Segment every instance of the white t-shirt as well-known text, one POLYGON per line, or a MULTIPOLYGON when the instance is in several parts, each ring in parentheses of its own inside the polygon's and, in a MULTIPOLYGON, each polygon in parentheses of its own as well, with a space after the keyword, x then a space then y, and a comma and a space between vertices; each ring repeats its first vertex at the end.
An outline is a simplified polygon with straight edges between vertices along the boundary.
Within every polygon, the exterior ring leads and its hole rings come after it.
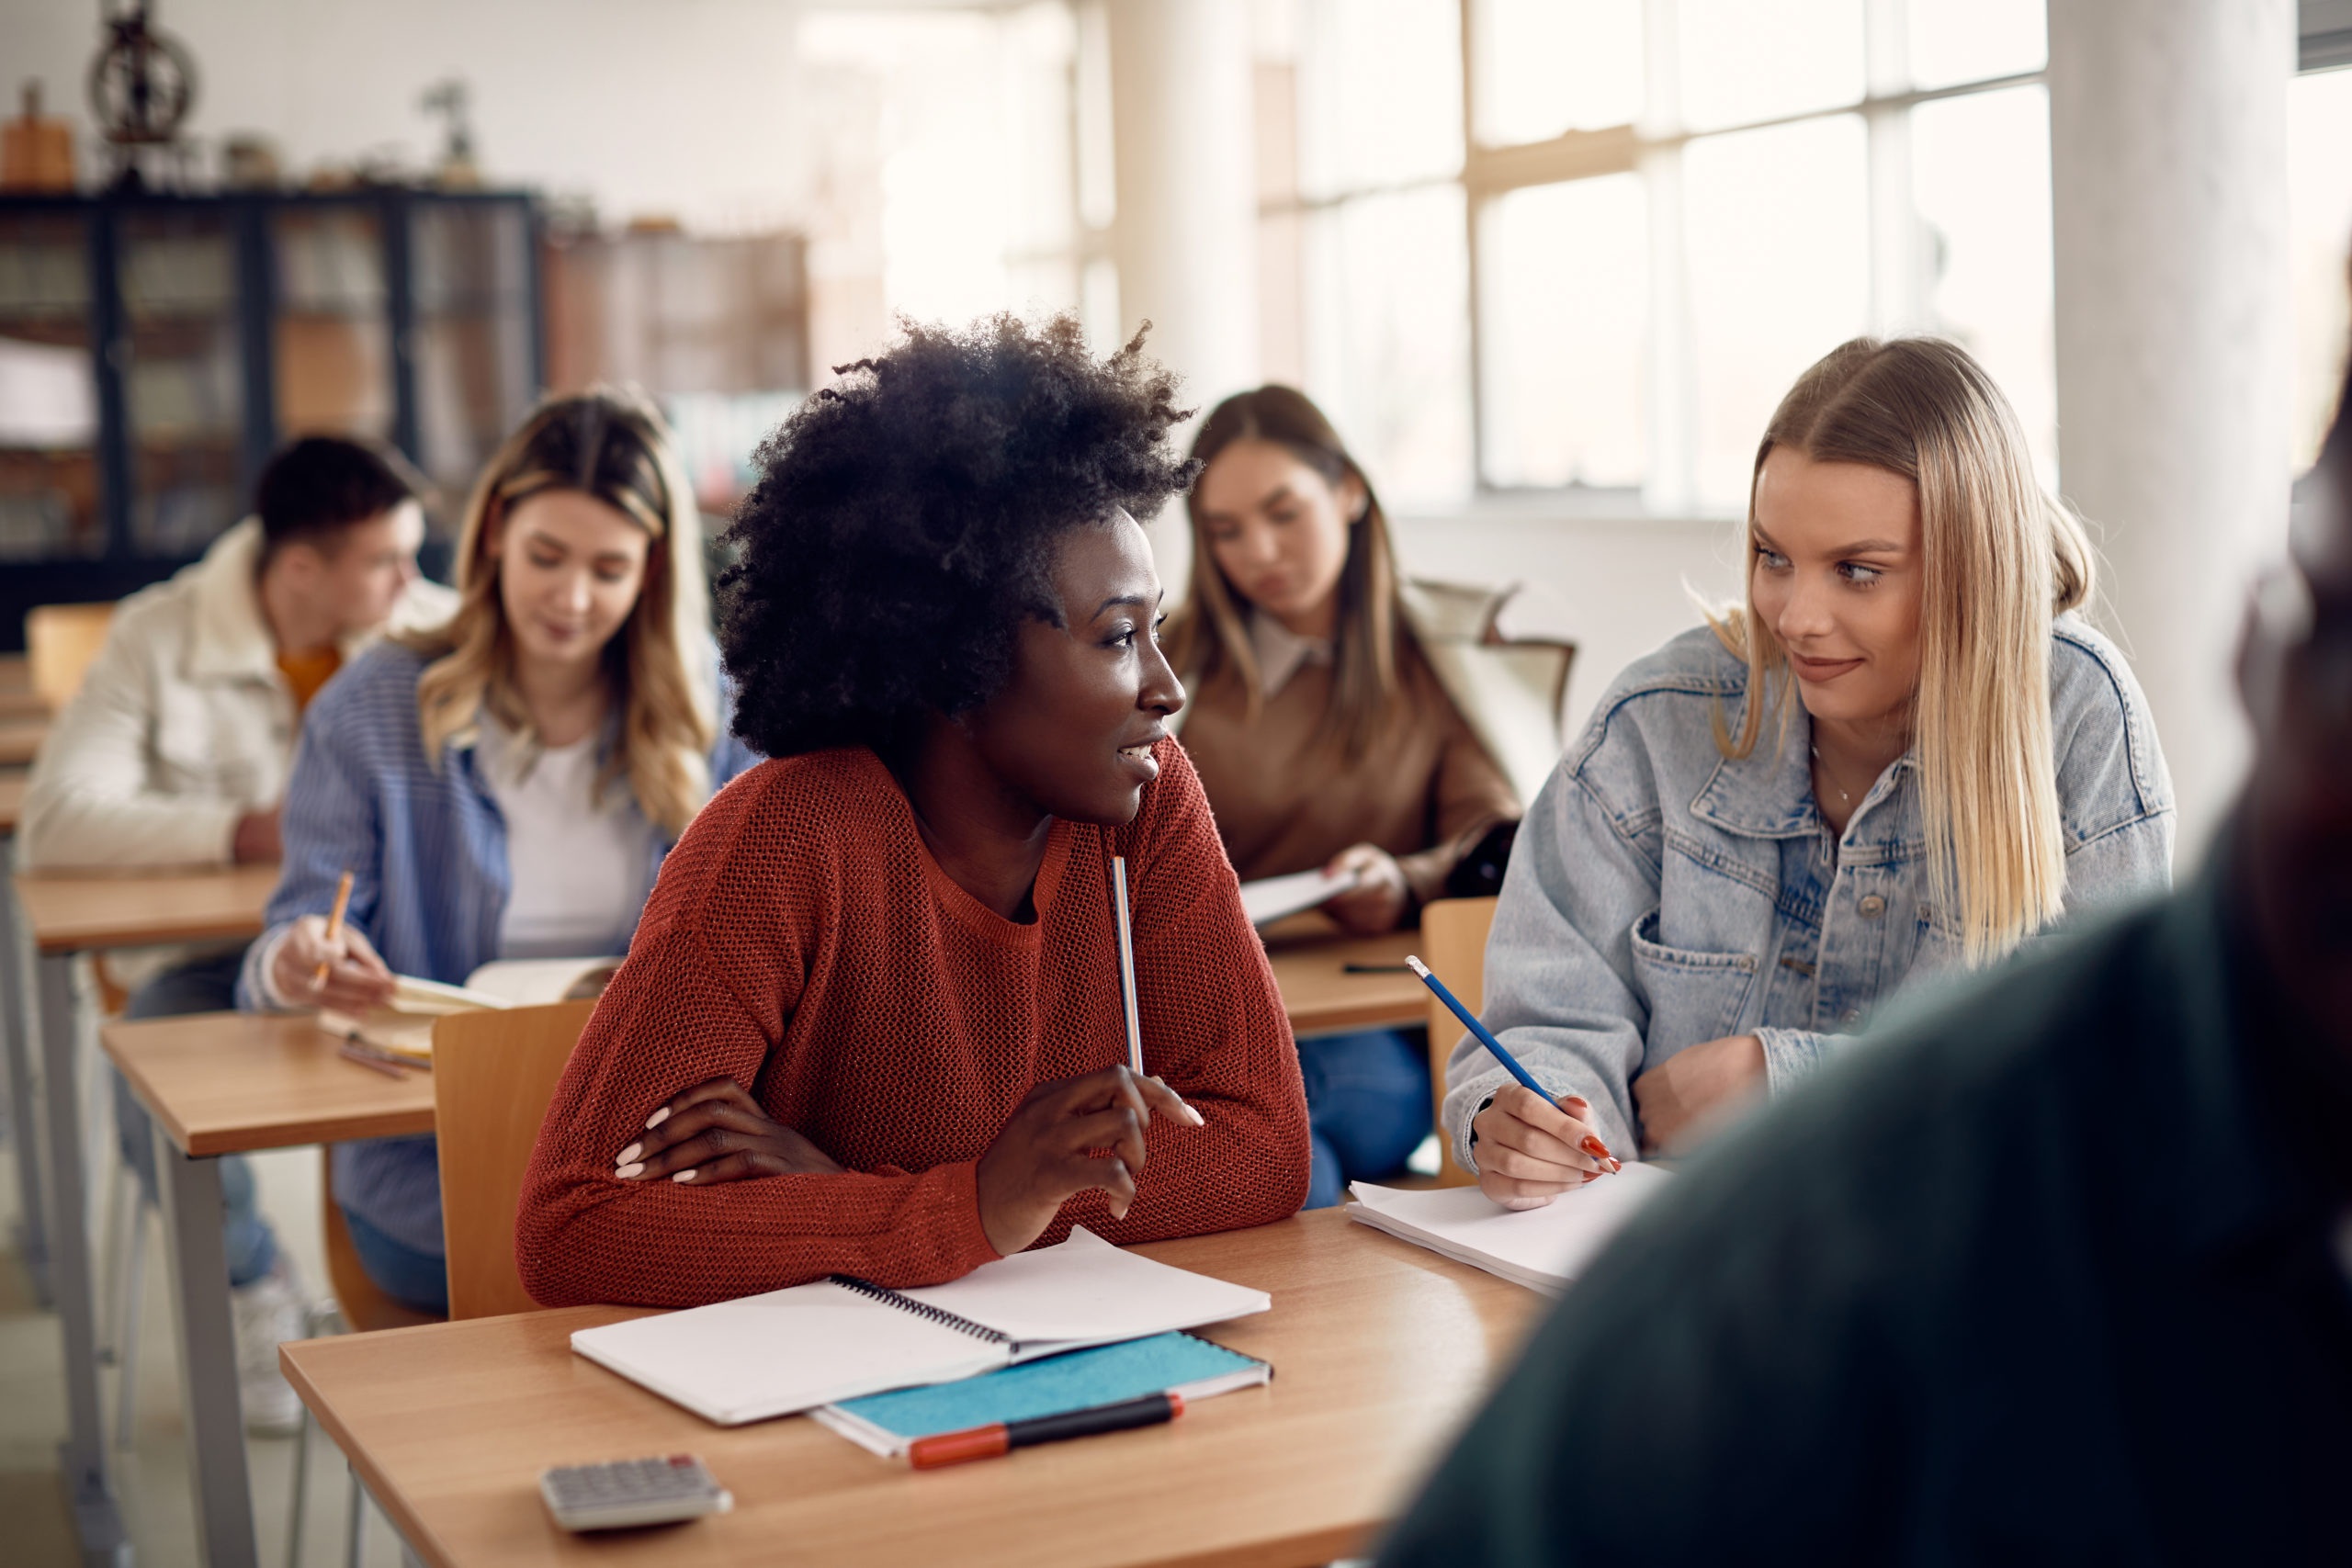
POLYGON ((509 959, 603 955, 621 953, 649 891, 654 829, 632 806, 625 780, 616 780, 596 795, 598 735, 565 746, 527 752, 514 734, 487 717, 481 729, 478 761, 505 821, 511 890, 501 927, 500 957, 509 959))

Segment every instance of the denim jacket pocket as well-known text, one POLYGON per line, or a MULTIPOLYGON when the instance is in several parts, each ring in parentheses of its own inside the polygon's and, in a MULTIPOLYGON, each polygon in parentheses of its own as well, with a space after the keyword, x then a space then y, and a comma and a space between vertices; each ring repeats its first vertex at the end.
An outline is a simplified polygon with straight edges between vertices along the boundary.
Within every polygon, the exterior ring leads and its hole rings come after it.
POLYGON ((1648 1046, 1653 1055, 1725 1036, 1736 1025, 1760 965, 1751 953, 1701 952, 1667 946, 1656 941, 1659 917, 1655 909, 1637 921, 1631 933, 1634 966, 1649 1002, 1648 1046))

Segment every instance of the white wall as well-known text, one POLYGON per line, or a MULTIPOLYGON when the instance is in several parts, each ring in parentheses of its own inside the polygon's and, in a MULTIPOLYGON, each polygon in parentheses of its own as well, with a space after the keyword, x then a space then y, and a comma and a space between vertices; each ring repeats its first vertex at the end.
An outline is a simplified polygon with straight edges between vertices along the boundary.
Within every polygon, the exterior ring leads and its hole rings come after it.
MULTIPOLYGON (((199 85, 189 132, 209 145, 227 133, 255 130, 275 139, 290 171, 389 152, 413 167, 428 163, 440 147, 439 123, 417 107, 425 87, 453 74, 469 81, 479 159, 491 180, 592 196, 609 220, 658 211, 706 227, 745 228, 797 219, 815 198, 811 139, 822 140, 829 105, 827 85, 795 66, 799 7, 768 0, 163 0, 153 20, 196 58, 199 85)), ((86 178, 98 167, 99 150, 81 85, 98 44, 97 6, 82 0, 7 0, 0 43, 10 105, 23 77, 41 77, 51 110, 73 118, 86 178)))

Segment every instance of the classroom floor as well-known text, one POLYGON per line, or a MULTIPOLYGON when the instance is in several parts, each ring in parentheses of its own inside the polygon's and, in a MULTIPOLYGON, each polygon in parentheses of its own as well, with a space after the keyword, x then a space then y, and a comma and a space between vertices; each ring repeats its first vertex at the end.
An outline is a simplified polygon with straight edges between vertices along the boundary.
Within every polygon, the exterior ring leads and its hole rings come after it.
MULTIPOLYGON (((17 1568, 77 1568, 81 1562, 57 1472, 57 1448, 66 1430, 60 1336, 56 1317, 35 1307, 28 1279, 12 1245, 0 1245, 0 1519, 7 1520, 4 1558, 17 1568)), ((130 1449, 111 1450, 118 1496, 138 1568, 194 1568, 202 1560, 195 1536, 187 1442, 183 1425, 168 1265, 160 1224, 150 1221, 138 1341, 138 1385, 130 1449)), ((263 1207, 314 1297, 326 1294, 321 1253, 319 1157, 316 1149, 295 1149, 254 1157, 263 1207)), ((343 1563, 349 1494, 345 1465, 331 1440, 314 1431, 311 1438, 311 1488, 299 1562, 318 1568, 343 1563)), ((295 1438, 247 1438, 261 1568, 287 1568, 295 1438)), ((397 1538, 380 1514, 370 1508, 364 1562, 370 1568, 396 1568, 403 1557, 397 1538)), ((13 1237, 19 1211, 12 1154, 0 1163, 0 1236, 13 1237)), ((101 1374, 100 1393, 109 1440, 114 1441, 119 1375, 110 1368, 101 1374)), ((94 1145, 109 1152, 96 1190, 102 1200, 111 1177, 112 1127, 94 1145)), ((101 1307, 114 1299, 99 1260, 101 1307)))

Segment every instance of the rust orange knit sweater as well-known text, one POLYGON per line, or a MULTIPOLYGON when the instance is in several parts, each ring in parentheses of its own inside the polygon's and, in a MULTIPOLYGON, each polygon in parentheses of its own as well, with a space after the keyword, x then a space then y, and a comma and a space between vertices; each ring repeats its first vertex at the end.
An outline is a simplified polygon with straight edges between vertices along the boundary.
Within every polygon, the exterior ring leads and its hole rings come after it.
POLYGON ((1099 1190, 1072 1197, 1037 1245, 1058 1242, 1076 1223, 1118 1244, 1250 1225, 1288 1215, 1304 1201, 1311 1156, 1296 1050, 1261 946, 1248 922, 1195 773, 1172 739, 1154 749, 1162 770, 1124 829, 1057 821, 1035 886, 1035 922, 1009 922, 956 886, 922 847, 906 796, 873 752, 842 750, 765 762, 737 779, 702 811, 668 858, 631 946, 565 1069, 539 1135, 517 1213, 516 1254, 525 1285, 540 1303, 686 1305, 735 1297, 843 1272, 901 1287, 946 1281, 995 1257, 978 1216, 976 1163, 1031 1088, 1125 1061, 1125 1046, 1108 877, 1112 853, 1127 856, 1145 1063, 1205 1116, 1198 1130, 1153 1121, 1136 1203, 1116 1222, 1099 1190), (613 1159, 670 1096, 719 1075, 735 1077, 776 1121, 798 1130, 846 1168, 843 1174, 777 1176, 705 1188, 615 1179, 613 1159))

